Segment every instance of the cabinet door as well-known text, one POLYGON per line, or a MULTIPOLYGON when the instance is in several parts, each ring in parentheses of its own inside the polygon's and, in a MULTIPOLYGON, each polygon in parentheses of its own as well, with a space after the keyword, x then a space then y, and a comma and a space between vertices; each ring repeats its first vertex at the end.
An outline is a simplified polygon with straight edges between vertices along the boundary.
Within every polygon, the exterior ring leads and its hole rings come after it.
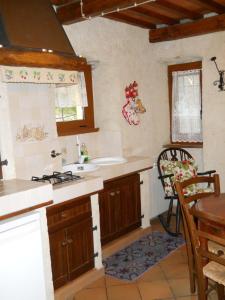
POLYGON ((123 224, 122 226, 122 230, 126 232, 127 231, 134 229, 140 226, 141 226, 141 211, 140 190, 140 181, 139 174, 135 174, 128 176, 121 181, 120 191, 121 205, 121 215, 123 224))
POLYGON ((120 191, 116 188, 112 188, 109 186, 107 186, 104 191, 99 194, 99 199, 100 217, 101 239, 102 244, 104 244, 113 239, 118 235, 118 233, 121 229, 121 210, 120 191))
POLYGON ((141 213, 140 190, 140 181, 139 174, 133 174, 122 178, 105 183, 104 187, 104 191, 99 194, 100 219, 101 233, 101 239, 103 245, 110 241, 132 230, 133 229, 138 228, 141 224, 141 213))
POLYGON ((50 251, 51 259, 52 271, 54 288, 58 288, 64 284, 68 281, 68 274, 67 253, 67 247, 66 234, 65 230, 61 230, 51 233, 49 233, 50 251))
POLYGON ((92 218, 88 218, 67 228, 68 255, 68 264, 69 280, 73 279, 77 277, 81 274, 93 268, 94 266, 94 256, 93 239, 92 222, 92 218))

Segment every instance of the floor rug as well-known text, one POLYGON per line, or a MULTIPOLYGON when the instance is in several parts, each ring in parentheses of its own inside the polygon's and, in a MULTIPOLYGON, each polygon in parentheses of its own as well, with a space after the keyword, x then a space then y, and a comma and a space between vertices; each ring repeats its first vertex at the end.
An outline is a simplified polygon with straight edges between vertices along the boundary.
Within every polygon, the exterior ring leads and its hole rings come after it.
POLYGON ((169 253, 185 243, 184 239, 180 236, 176 237, 171 236, 166 233, 162 232, 154 232, 144 236, 130 245, 111 256, 104 260, 103 263, 105 270, 106 274, 123 280, 130 281, 136 280, 140 276, 150 268, 158 262, 169 254, 169 253))

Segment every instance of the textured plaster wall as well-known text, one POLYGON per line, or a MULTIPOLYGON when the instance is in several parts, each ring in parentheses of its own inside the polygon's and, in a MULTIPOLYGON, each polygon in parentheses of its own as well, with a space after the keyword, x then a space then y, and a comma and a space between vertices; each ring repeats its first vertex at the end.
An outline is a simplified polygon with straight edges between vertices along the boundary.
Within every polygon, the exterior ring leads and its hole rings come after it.
MULTIPOLYGON (((216 169, 221 175, 222 187, 225 191, 225 164, 224 160, 225 140, 224 134, 225 126, 225 93, 217 91, 212 82, 218 78, 214 65, 209 61, 211 56, 217 56, 220 68, 225 68, 225 32, 217 33, 175 41, 152 44, 148 43, 148 31, 131 26, 100 18, 64 27, 77 54, 83 55, 90 60, 98 60, 99 64, 93 72, 93 78, 95 113, 96 127, 101 128, 98 133, 81 135, 80 139, 87 144, 91 156, 112 155, 150 155, 154 161, 163 145, 169 141, 169 117, 167 75, 167 64, 202 59, 203 63, 203 123, 204 145, 203 154, 205 169, 216 169), (137 126, 129 126, 120 113, 125 100, 124 95, 124 87, 135 80, 139 83, 139 95, 147 110, 145 114, 141 115, 141 124, 137 126)), ((47 87, 35 86, 28 88, 21 85, 7 86, 8 100, 0 99, 0 105, 6 113, 1 121, 1 141, 7 141, 1 144, 1 151, 9 154, 11 171, 7 175, 28 178, 32 174, 38 175, 43 170, 50 171, 61 164, 61 157, 57 160, 51 160, 49 154, 53 146, 58 150, 65 150, 64 158, 69 162, 76 160, 76 141, 75 136, 57 138, 54 117, 53 99, 47 87), (14 137, 24 118, 28 123, 29 119, 41 119, 50 133, 49 139, 43 142, 25 143, 19 144, 14 137)), ((195 155, 201 160, 201 151, 194 151, 195 155)), ((3 96, 5 87, 1 87, 1 93, 3 96)))
POLYGON ((99 60, 99 65, 93 73, 96 124, 103 131, 118 131, 121 135, 122 151, 124 155, 141 154, 150 155, 154 160, 164 143, 169 142, 169 121, 167 75, 167 65, 172 64, 199 60, 203 60, 203 124, 204 150, 190 150, 197 158, 201 169, 212 169, 216 169, 221 175, 222 190, 225 190, 225 164, 224 160, 225 140, 224 134, 225 124, 225 93, 217 91, 212 82, 218 78, 214 65, 210 61, 210 57, 217 56, 219 65, 224 69, 225 63, 225 32, 211 34, 174 41, 152 44, 148 43, 148 31, 131 26, 102 19, 96 19, 89 22, 84 22, 65 27, 67 33, 77 53, 93 60, 99 60), (125 85, 134 80, 139 83, 140 96, 147 109, 147 113, 141 116, 141 125, 136 127, 128 125, 121 116, 121 107, 124 100, 123 90, 125 85))
MULTIPOLYGON (((203 153, 203 157, 204 169, 216 169, 221 177, 222 190, 225 191, 225 161, 224 157, 225 149, 225 92, 218 92, 218 90, 213 84, 214 80, 218 79, 218 75, 214 66, 210 60, 211 56, 217 56, 219 67, 223 69, 225 68, 225 32, 211 34, 174 41, 155 44, 151 44, 151 50, 154 54, 154 59, 159 62, 159 67, 163 71, 165 65, 169 62, 176 63, 193 60, 201 59, 203 63, 203 76, 202 80, 203 88, 203 138, 204 142, 203 153)), ((164 97, 165 99, 167 85, 166 81, 161 81, 161 88, 164 93, 164 97)))
MULTIPOLYGON (((167 103, 165 98, 160 95, 159 81, 166 80, 166 65, 164 77, 162 77, 163 73, 157 67, 156 61, 154 59, 148 39, 148 30, 145 30, 124 24, 98 18, 90 22, 84 22, 65 27, 68 36, 77 54, 87 57, 90 60, 98 60, 99 64, 93 72, 93 77, 94 97, 96 126, 100 128, 99 136, 105 135, 108 139, 102 141, 98 152, 99 156, 104 151, 106 156, 110 149, 115 148, 124 155, 145 155, 154 156, 158 151, 162 143, 167 141, 168 133, 168 128, 166 125, 168 122, 167 103), (139 96, 148 111, 140 116, 141 122, 139 126, 131 126, 126 122, 121 113, 121 109, 125 102, 124 91, 124 87, 135 80, 139 83, 139 96), (159 115, 154 114, 156 106, 161 115, 159 123, 159 115), (121 149, 119 149, 121 143, 121 149)), ((92 148, 89 152, 93 152, 92 148)))

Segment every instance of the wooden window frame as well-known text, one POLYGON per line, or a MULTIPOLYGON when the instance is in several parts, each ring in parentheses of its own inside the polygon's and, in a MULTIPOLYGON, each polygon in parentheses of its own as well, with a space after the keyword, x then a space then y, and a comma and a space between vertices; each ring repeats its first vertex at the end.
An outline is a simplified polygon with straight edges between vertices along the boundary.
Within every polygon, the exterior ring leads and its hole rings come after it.
MULTIPOLYGON (((173 142, 172 139, 172 87, 173 85, 172 72, 177 71, 183 71, 197 69, 202 69, 202 61, 195 61, 197 62, 184 63, 180 64, 170 65, 168 67, 168 79, 169 99, 169 103, 170 123, 170 143, 169 145, 180 147, 193 148, 200 148, 203 146, 203 142, 173 142)), ((200 77, 201 95, 202 95, 202 71, 200 71, 200 77)), ((202 114, 202 97, 201 98, 201 116, 202 114)))
POLYGON ((76 71, 80 72, 84 72, 87 93, 88 103, 88 107, 84 107, 84 114, 85 118, 82 120, 77 120, 65 122, 56 122, 58 136, 64 136, 94 132, 98 131, 98 128, 95 128, 94 121, 94 111, 93 96, 92 81, 91 66, 86 64, 86 65, 81 66, 76 68, 76 71))

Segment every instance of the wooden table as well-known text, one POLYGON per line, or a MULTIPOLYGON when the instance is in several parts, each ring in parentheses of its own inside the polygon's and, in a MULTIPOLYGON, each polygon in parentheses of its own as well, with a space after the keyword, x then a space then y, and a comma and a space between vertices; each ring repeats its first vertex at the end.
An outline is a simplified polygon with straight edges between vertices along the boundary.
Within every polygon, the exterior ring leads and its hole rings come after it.
POLYGON ((209 232, 223 238, 225 238, 225 193, 223 193, 218 196, 212 195, 211 195, 207 197, 199 199, 197 203, 192 207, 191 212, 192 212, 194 216, 202 218, 205 221, 201 221, 199 225, 201 230, 209 232))

